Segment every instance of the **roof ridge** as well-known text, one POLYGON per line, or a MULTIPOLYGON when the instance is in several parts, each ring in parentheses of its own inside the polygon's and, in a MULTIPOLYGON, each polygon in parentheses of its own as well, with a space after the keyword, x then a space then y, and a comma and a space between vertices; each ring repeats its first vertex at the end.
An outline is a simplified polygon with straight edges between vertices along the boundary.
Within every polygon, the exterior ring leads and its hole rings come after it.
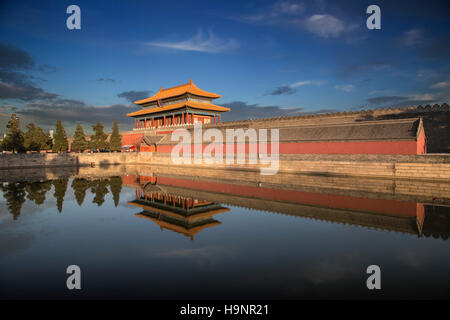
POLYGON ((446 103, 440 104, 442 105, 435 104, 432 106, 428 104, 424 107, 421 105, 416 106, 390 107, 382 107, 373 109, 363 109, 355 110, 330 112, 314 113, 306 113, 298 115, 290 116, 285 116, 269 117, 253 119, 234 120, 225 122, 226 123, 248 122, 253 121, 285 120, 304 119, 317 118, 315 117, 326 118, 348 116, 366 115, 376 113, 384 113, 403 112, 410 113, 415 111, 422 112, 445 111, 450 111, 450 106, 446 103))
POLYGON ((193 83, 191 82, 187 82, 189 83, 186 83, 179 85, 171 87, 165 88, 160 90, 160 92, 170 90, 175 88, 179 88, 185 86, 189 86, 193 83))

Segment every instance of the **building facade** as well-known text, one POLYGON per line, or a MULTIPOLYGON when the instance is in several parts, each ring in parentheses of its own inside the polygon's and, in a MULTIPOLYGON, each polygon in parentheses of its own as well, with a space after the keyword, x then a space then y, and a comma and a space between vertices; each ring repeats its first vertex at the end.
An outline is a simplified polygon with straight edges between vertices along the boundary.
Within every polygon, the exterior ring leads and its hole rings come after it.
POLYGON ((220 95, 202 90, 195 85, 191 78, 188 83, 165 89, 161 88, 155 95, 146 99, 133 102, 143 109, 127 114, 127 116, 134 119, 134 128, 132 132, 122 135, 122 145, 124 151, 144 151, 151 152, 156 151, 156 143, 158 139, 153 136, 156 135, 169 134, 178 127, 189 127, 199 122, 203 124, 209 124, 220 123, 220 114, 231 109, 225 107, 216 105, 212 103, 213 100, 221 97, 220 95))
POLYGON ((195 85, 191 79, 188 83, 165 89, 161 88, 153 97, 133 102, 137 105, 142 106, 141 110, 127 114, 128 117, 134 118, 134 129, 139 130, 143 130, 151 128, 171 127, 183 125, 191 125, 197 122, 205 124, 220 122, 220 114, 231 109, 216 105, 212 103, 213 100, 221 97, 220 95, 202 90, 195 85))

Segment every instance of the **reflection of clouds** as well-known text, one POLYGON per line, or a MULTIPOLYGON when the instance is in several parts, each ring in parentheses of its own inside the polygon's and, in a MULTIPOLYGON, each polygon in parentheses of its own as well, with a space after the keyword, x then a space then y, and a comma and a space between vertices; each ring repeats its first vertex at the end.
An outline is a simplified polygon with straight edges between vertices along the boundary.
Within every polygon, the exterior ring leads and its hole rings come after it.
POLYGON ((116 221, 117 219, 116 217, 112 216, 110 217, 104 217, 96 219, 97 221, 104 222, 109 222, 116 221))
POLYGON ((323 284, 335 282, 339 281, 345 278, 358 273, 364 272, 364 269, 356 268, 353 259, 347 257, 341 258, 343 259, 327 260, 321 261, 317 264, 310 266, 307 272, 311 281, 315 284, 323 284))
POLYGON ((202 247, 204 248, 183 249, 174 250, 166 252, 159 253, 160 256, 173 257, 192 257, 207 256, 211 254, 214 254, 214 249, 206 247, 202 247))
POLYGON ((130 209, 130 205, 127 204, 128 201, 132 201, 136 199, 136 192, 134 188, 127 187, 123 185, 122 188, 122 190, 120 194, 120 201, 118 207, 127 208, 128 210, 130 209))
POLYGON ((418 258, 417 252, 411 251, 403 251, 398 253, 397 259, 402 263, 409 267, 414 268, 412 269, 417 269, 421 268, 423 264, 419 257, 418 258))
POLYGON ((202 247, 200 248, 195 248, 181 249, 171 250, 160 252, 155 255, 170 258, 176 258, 193 260, 194 263, 202 266, 221 263, 224 259, 228 262, 232 259, 236 258, 238 254, 228 249, 215 247, 202 247))
POLYGON ((59 231, 57 227, 53 226, 44 226, 40 231, 40 235, 47 236, 48 236, 59 233, 59 231))
POLYGON ((2 203, 0 203, 0 222, 4 219, 11 217, 11 215, 8 210, 6 203, 4 203, 4 198, 2 198, 2 203))
POLYGON ((10 233, 6 233, 2 232, 0 235, 0 257, 11 254, 15 253, 31 246, 34 240, 34 234, 24 233, 11 235, 10 233))

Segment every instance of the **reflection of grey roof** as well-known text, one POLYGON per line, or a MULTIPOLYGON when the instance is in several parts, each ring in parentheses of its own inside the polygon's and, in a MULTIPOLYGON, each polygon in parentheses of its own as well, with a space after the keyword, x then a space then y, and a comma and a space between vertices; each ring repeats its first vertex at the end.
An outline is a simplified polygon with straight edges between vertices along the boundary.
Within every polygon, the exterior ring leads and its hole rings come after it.
POLYGON ((149 192, 160 192, 165 194, 166 192, 164 188, 158 185, 153 184, 149 183, 147 183, 143 188, 144 192, 148 193, 149 192))
POLYGON ((394 121, 359 122, 323 125, 300 126, 280 129, 280 141, 332 141, 355 140, 414 140, 416 137, 419 119, 406 119, 394 121))

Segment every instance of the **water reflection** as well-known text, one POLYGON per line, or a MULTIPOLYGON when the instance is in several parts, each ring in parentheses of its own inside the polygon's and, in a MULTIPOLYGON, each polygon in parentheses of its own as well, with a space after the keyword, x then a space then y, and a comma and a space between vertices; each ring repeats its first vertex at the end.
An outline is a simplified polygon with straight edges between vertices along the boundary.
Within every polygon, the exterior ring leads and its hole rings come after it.
POLYGON ((20 215, 22 206, 25 202, 26 193, 25 189, 27 184, 22 182, 11 182, 6 184, 3 184, 1 188, 3 192, 3 197, 5 198, 9 212, 11 213, 14 219, 17 220, 20 215))
MULTIPOLYGON (((68 189, 69 178, 61 178, 52 180, 44 181, 18 182, 14 181, 1 183, 0 187, 8 209, 14 220, 17 220, 20 216, 22 207, 27 199, 31 201, 38 206, 44 204, 48 193, 53 187, 53 198, 56 199, 56 205, 58 212, 62 213, 64 200, 68 189)), ((71 188, 73 189, 76 200, 79 206, 82 206, 87 192, 90 188, 91 193, 95 195, 92 202, 96 204, 100 207, 105 201, 105 196, 111 191, 116 208, 118 206, 122 189, 122 180, 120 176, 114 176, 107 179, 98 179, 76 178, 72 179, 71 188)))
MULTIPOLYGON (((122 182, 126 187, 135 189, 136 198, 127 204, 143 209, 135 216, 148 219, 159 225, 162 230, 166 229, 181 233, 193 239, 201 230, 215 226, 222 223, 212 217, 230 210, 222 204, 302 217, 417 235, 444 239, 448 239, 450 234, 450 221, 449 206, 440 206, 417 202, 392 199, 358 197, 353 195, 310 192, 289 189, 282 186, 268 188, 259 186, 207 180, 200 180, 182 176, 124 174, 126 175, 103 178, 75 177, 70 184, 78 205, 82 206, 88 190, 94 195, 92 202, 99 207, 104 204, 106 195, 111 192, 115 207, 119 205, 122 182)), ((9 211, 14 220, 18 219, 26 199, 38 206, 44 204, 48 192, 53 188, 53 194, 58 212, 62 213, 64 200, 69 186, 69 178, 65 177, 48 181, 8 182, 0 186, 9 211)))
POLYGON ((65 289, 65 267, 74 263, 80 265, 90 280, 82 291, 83 297, 190 298, 285 298, 374 297, 365 288, 367 265, 380 264, 384 273, 383 297, 441 297, 449 291, 450 243, 450 183, 379 180, 300 176, 285 174, 267 177, 247 172, 211 170, 188 171, 171 167, 119 167, 90 168, 38 171, 26 170, 0 178, 3 197, 0 201, 0 297, 72 297, 73 293, 65 289), (181 264, 189 272, 189 276, 178 271, 181 264), (38 275, 28 282, 30 273, 38 275))
POLYGON ((204 229, 213 227, 222 223, 212 218, 214 216, 229 211, 229 209, 218 204, 212 202, 194 198, 188 196, 172 195, 156 184, 156 177, 147 177, 141 176, 138 183, 145 182, 141 190, 136 189, 136 200, 128 202, 128 204, 143 209, 141 213, 136 214, 137 217, 147 219, 159 225, 161 230, 167 229, 179 233, 183 234, 193 240, 195 235, 204 229))
POLYGON ((126 186, 136 189, 136 200, 127 203, 145 210, 141 213, 135 214, 139 217, 145 217, 165 228, 188 235, 193 239, 193 235, 201 230, 200 225, 206 228, 219 223, 210 217, 221 212, 224 208, 217 203, 224 203, 235 206, 325 221, 365 227, 388 231, 438 238, 448 240, 450 233, 450 208, 446 206, 438 206, 410 201, 376 198, 366 198, 343 194, 332 194, 273 188, 267 188, 251 185, 239 185, 216 181, 204 181, 192 180, 186 177, 131 175, 124 175, 123 179, 126 186), (209 220, 201 220, 194 222, 193 209, 201 209, 202 217, 206 213, 209 220))

